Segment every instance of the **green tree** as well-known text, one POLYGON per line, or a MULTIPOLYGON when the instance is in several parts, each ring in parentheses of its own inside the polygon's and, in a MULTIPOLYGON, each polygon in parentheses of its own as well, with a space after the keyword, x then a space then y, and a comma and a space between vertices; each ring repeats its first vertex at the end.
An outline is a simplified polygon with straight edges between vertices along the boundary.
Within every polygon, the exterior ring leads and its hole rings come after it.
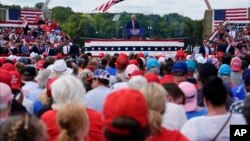
POLYGON ((74 13, 70 7, 66 7, 58 6, 53 8, 52 9, 52 19, 54 19, 61 24, 65 22, 66 22, 67 19, 73 14, 74 14, 74 13))
POLYGON ((43 2, 38 2, 40 3, 36 3, 34 7, 36 9, 37 9, 41 10, 44 4, 43 2))

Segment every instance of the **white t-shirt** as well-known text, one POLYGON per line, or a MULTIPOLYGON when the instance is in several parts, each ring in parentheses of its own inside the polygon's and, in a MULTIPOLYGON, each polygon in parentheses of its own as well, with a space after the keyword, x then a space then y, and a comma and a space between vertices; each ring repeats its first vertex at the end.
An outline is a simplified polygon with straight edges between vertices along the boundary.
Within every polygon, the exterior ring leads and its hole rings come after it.
MULTIPOLYGON (((208 141, 214 139, 214 138, 221 129, 227 120, 230 114, 229 113, 227 114, 215 116, 203 116, 195 117, 191 119, 185 124, 181 130, 181 131, 189 140, 194 141, 208 141)), ((240 114, 232 114, 232 115, 229 121, 222 131, 218 136, 216 139, 216 141, 229 141, 230 135, 230 125, 246 125, 246 122, 244 117, 240 114)))
POLYGON ((166 107, 165 112, 162 118, 163 118, 162 123, 162 127, 172 130, 180 130, 183 126, 186 123, 187 119, 185 112, 182 106, 172 103, 168 102, 167 104, 166 102, 166 107))
POLYGON ((38 83, 31 81, 27 81, 23 83, 25 83, 25 84, 22 88, 22 90, 25 97, 26 95, 27 94, 31 91, 38 89, 38 85, 39 87, 38 83))

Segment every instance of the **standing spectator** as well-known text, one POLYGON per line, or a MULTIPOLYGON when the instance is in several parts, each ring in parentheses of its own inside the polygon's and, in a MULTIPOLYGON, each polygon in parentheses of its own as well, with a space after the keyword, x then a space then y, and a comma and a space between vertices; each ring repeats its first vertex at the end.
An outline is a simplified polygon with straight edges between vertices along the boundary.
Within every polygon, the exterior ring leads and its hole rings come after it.
POLYGON ((199 53, 203 55, 205 57, 207 55, 211 55, 211 49, 208 45, 207 40, 204 40, 203 43, 204 44, 200 46, 199 53))
POLYGON ((162 126, 168 129, 173 130, 180 130, 187 120, 186 113, 183 107, 183 106, 185 103, 185 96, 181 89, 174 83, 164 83, 163 86, 167 92, 167 99, 166 108, 163 117, 162 126))
MULTIPOLYGON (((10 88, 7 84, 0 82, 0 125, 2 125, 2 124, 9 116, 11 108, 11 103, 13 96, 10 88)), ((2 80, 2 75, 1 78, 2 80)))
POLYGON ((149 122, 148 115, 149 113, 147 104, 141 92, 131 89, 120 89, 111 93, 107 98, 105 102, 104 107, 103 116, 104 114, 103 121, 104 125, 103 126, 103 132, 107 141, 146 141, 146 137, 148 136, 149 132, 149 122), (139 111, 137 110, 140 109, 139 111))
POLYGON ((21 48, 21 54, 25 56, 28 56, 30 52, 29 51, 29 47, 27 42, 25 42, 23 46, 21 48))
POLYGON ((246 120, 248 125, 250 125, 250 109, 249 111, 250 107, 250 97, 247 97, 244 102, 243 112, 242 110, 242 112, 246 120))
POLYGON ((242 66, 242 62, 240 58, 238 57, 234 57, 231 61, 230 65, 231 67, 232 72, 231 73, 231 78, 232 80, 237 86, 243 84, 243 80, 240 78, 242 78, 242 74, 243 72, 241 68, 242 66))
MULTIPOLYGON (((86 92, 80 80, 74 76, 70 75, 64 75, 66 76, 62 76, 56 80, 52 83, 51 88, 52 97, 54 102, 52 105, 52 110, 50 110, 44 113, 41 117, 42 121, 44 122, 47 127, 47 132, 49 135, 49 141, 56 141, 60 133, 59 125, 57 124, 56 119, 57 112, 66 105, 71 104, 79 104, 84 106, 85 105, 84 100, 84 96, 86 92)), ((101 114, 95 111, 90 109, 86 109, 89 118, 90 124, 89 128, 88 135, 87 134, 88 141, 103 141, 104 139, 101 133, 101 114)))
POLYGON ((233 86, 234 84, 232 81, 230 75, 231 77, 231 67, 230 66, 226 64, 222 64, 220 67, 218 72, 220 77, 229 84, 231 85, 229 86, 233 86))
POLYGON ((13 42, 12 41, 10 48, 9 47, 10 54, 14 55, 18 55, 19 52, 17 46, 16 48, 16 44, 13 42))
POLYGON ((44 125, 41 120, 40 120, 37 118, 27 114, 25 115, 18 115, 9 118, 3 123, 1 127, 0 138, 1 141, 46 141, 48 140, 48 136, 45 130, 46 130, 44 125))
POLYGON ((244 99, 245 99, 250 96, 250 69, 248 69, 244 71, 242 77, 244 81, 244 84, 237 87, 235 89, 239 91, 235 93, 234 94, 235 99, 239 100, 235 102, 231 105, 231 106, 229 111, 233 113, 242 113, 242 111, 244 104, 244 99))
POLYGON ((150 133, 150 137, 147 139, 150 141, 161 141, 165 140, 172 141, 187 141, 187 138, 182 135, 179 131, 172 131, 168 129, 162 127, 162 116, 165 110, 166 102, 166 97, 167 93, 164 88, 160 85, 156 83, 150 83, 141 89, 141 91, 143 94, 145 98, 148 105, 149 111, 149 117, 150 133))
POLYGON ((178 85, 181 90, 182 90, 185 95, 185 103, 184 108, 186 112, 186 115, 188 120, 195 117, 205 115, 207 114, 207 110, 205 108, 201 107, 198 106, 197 97, 197 91, 195 87, 192 83, 188 82, 182 82, 178 85))
POLYGON ((85 97, 86 105, 88 108, 93 109, 99 112, 102 112, 103 110, 103 105, 106 98, 110 92, 111 91, 109 87, 110 76, 109 75, 107 71, 100 69, 96 69, 94 73, 94 77, 92 79, 92 83, 91 85, 93 89, 88 92, 85 97))
POLYGON ((24 87, 23 85, 22 89, 24 96, 30 92, 31 91, 35 89, 38 89, 38 83, 35 82, 35 78, 37 74, 36 68, 32 66, 25 66, 25 67, 22 73, 22 77, 24 82, 24 87))
POLYGON ((24 16, 24 18, 22 22, 23 29, 24 33, 24 35, 28 35, 29 25, 29 24, 27 16, 24 16))
POLYGON ((81 141, 86 137, 88 130, 89 122, 87 113, 84 107, 84 106, 76 104, 68 104, 59 110, 57 114, 57 121, 61 129, 60 136, 59 134, 58 141, 81 141))
POLYGON ((188 68, 186 63, 182 61, 179 61, 175 63, 173 67, 173 70, 174 82, 178 84, 187 80, 188 68))
POLYGON ((227 98, 227 93, 222 80, 218 77, 214 76, 216 77, 209 78, 204 84, 203 89, 204 101, 206 106, 208 110, 208 114, 205 116, 196 117, 189 120, 184 126, 181 131, 183 134, 187 136, 189 140, 208 140, 221 141, 225 141, 229 140, 229 126, 234 124, 239 125, 245 125, 246 123, 245 119, 244 119, 243 115, 235 114, 230 114, 227 110, 225 105, 227 98))

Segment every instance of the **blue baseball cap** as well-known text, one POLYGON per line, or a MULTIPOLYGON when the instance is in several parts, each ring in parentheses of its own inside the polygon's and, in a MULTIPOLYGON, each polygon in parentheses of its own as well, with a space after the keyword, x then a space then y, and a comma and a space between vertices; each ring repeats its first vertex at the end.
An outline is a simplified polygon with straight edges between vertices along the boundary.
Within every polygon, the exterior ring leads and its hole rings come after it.
POLYGON ((183 61, 179 61, 175 63, 173 67, 173 74, 176 76, 182 76, 187 74, 188 72, 188 68, 187 64, 183 61))
POLYGON ((220 66, 219 71, 219 75, 222 76, 230 76, 231 74, 231 67, 229 65, 225 64, 224 64, 220 66))
POLYGON ((188 70, 193 71, 195 71, 196 67, 196 64, 194 60, 188 59, 185 63, 187 64, 188 70))
POLYGON ((94 72, 94 78, 104 79, 109 80, 110 79, 110 75, 109 74, 106 70, 100 69, 96 69, 94 72))
POLYGON ((146 62, 146 66, 147 70, 150 70, 152 68, 159 68, 160 66, 158 60, 154 58, 149 58, 146 62))

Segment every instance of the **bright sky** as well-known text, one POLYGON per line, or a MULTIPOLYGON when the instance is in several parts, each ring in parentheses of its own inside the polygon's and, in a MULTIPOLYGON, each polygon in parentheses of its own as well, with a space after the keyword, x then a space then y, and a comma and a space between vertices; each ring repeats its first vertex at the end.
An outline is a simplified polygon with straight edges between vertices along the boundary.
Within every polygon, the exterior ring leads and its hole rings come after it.
MULTIPOLYGON (((125 0, 117 4, 110 8, 108 12, 118 12, 125 11, 129 13, 159 14, 162 15, 170 13, 178 13, 182 15, 187 16, 193 19, 202 19, 204 16, 204 12, 206 9, 205 0, 125 0)), ((49 4, 49 8, 57 6, 67 6, 72 8, 74 12, 91 13, 94 8, 109 0, 51 0, 49 4)), ((250 7, 250 0, 209 0, 210 4, 213 9, 238 8, 245 8, 250 7)), ((0 0, 0 3, 9 5, 16 4, 23 6, 33 6, 39 2, 44 2, 47 0, 0 0)))

